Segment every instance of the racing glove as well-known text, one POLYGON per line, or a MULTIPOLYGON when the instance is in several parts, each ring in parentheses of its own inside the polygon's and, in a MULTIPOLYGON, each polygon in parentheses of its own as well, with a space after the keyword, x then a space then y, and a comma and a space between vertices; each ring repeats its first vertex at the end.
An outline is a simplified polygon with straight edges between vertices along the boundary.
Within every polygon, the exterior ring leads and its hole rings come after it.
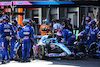
POLYGON ((11 39, 11 37, 10 36, 6 36, 7 41, 10 41, 11 39))

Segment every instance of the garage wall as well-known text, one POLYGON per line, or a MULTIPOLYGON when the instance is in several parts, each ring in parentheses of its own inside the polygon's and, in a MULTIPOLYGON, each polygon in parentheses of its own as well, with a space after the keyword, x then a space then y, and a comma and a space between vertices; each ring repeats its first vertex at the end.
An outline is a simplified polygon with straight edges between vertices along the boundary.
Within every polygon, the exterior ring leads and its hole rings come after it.
POLYGON ((71 18, 71 24, 73 25, 77 25, 75 26, 79 27, 79 7, 72 7, 68 8, 68 18, 71 18))

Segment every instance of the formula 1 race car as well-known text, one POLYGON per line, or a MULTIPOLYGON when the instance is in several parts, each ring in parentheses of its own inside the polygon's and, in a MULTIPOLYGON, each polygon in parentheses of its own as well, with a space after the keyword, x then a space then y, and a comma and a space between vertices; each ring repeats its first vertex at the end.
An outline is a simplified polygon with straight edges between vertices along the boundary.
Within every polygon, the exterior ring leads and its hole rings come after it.
POLYGON ((36 46, 35 44, 33 51, 34 49, 34 53, 36 57, 37 56, 41 59, 46 59, 48 57, 64 57, 65 58, 66 56, 67 59, 72 56, 76 58, 76 57, 80 57, 80 59, 83 55, 83 53, 82 52, 76 53, 72 52, 68 47, 67 49, 67 46, 62 43, 58 43, 57 39, 56 38, 52 38, 52 36, 50 35, 46 35, 44 36, 40 39, 40 40, 36 46))

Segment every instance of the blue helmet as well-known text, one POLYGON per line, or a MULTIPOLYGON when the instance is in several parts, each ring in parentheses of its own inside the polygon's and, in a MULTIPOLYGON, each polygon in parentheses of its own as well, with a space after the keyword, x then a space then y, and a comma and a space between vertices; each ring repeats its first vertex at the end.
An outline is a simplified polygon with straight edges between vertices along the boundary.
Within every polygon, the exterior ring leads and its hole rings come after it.
POLYGON ((3 18, 0 18, 0 22, 3 22, 3 18))
POLYGON ((27 19, 23 19, 23 25, 24 25, 27 19))
POLYGON ((33 20, 30 18, 27 19, 32 23, 33 23, 33 20))
POLYGON ((19 24, 18 26, 17 24, 17 27, 18 29, 23 27, 19 24))
POLYGON ((31 23, 30 19, 26 19, 26 23, 31 23))
POLYGON ((4 15, 2 16, 3 20, 8 20, 9 16, 8 18, 8 15, 4 15))
POLYGON ((48 24, 50 22, 48 21, 50 20, 46 19, 43 21, 46 22, 48 24))

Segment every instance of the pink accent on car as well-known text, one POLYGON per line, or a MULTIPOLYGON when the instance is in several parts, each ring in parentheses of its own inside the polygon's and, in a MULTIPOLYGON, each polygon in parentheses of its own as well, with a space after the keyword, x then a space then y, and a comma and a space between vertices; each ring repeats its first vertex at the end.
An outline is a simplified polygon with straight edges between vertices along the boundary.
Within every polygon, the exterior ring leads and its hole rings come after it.
POLYGON ((65 42, 64 38, 63 40, 62 38, 61 42, 65 42))
POLYGON ((70 54, 74 55, 76 53, 73 52, 70 54))
POLYGON ((62 36, 62 33, 61 32, 57 32, 58 37, 59 36, 62 36))
POLYGON ((67 53, 64 52, 64 56, 66 56, 67 53))
POLYGON ((36 45, 35 48, 36 53, 39 53, 39 49, 38 51, 39 48, 39 45, 36 45))
POLYGON ((25 39, 30 39, 28 38, 22 38, 25 39))

